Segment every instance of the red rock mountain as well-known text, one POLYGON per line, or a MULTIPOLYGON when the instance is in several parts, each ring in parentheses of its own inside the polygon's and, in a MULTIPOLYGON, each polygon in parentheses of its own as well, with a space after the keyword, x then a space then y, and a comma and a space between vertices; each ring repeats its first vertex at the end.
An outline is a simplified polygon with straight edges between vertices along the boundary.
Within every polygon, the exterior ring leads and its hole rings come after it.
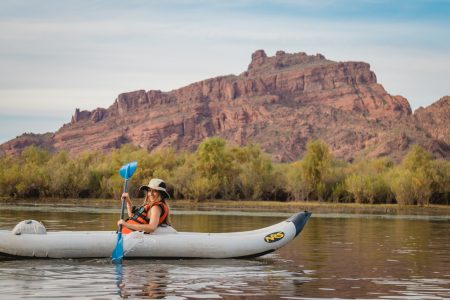
POLYGON ((319 139, 327 143, 336 157, 347 160, 363 157, 389 156, 398 161, 412 144, 419 144, 439 157, 450 158, 449 126, 450 122, 449 97, 445 97, 429 107, 418 109, 414 115, 406 98, 389 95, 376 79, 368 64, 363 62, 333 62, 319 54, 312 56, 302 53, 289 54, 279 50, 274 57, 268 57, 262 49, 253 54, 248 70, 239 75, 222 76, 198 82, 169 92, 140 90, 121 94, 108 109, 98 108, 93 111, 82 111, 76 109, 71 121, 52 135, 24 135, 1 145, 2 152, 17 153, 24 147, 33 143, 55 150, 65 149, 74 154, 90 149, 110 150, 126 143, 132 143, 150 150, 171 146, 177 149, 195 150, 198 144, 207 137, 218 136, 238 145, 253 143, 258 144, 277 161, 291 161, 299 158, 305 150, 306 143, 312 139, 319 139))
POLYGON ((441 140, 450 145, 450 96, 446 96, 426 108, 421 107, 415 111, 414 115, 418 123, 425 129, 429 132, 432 137, 436 139, 441 140))

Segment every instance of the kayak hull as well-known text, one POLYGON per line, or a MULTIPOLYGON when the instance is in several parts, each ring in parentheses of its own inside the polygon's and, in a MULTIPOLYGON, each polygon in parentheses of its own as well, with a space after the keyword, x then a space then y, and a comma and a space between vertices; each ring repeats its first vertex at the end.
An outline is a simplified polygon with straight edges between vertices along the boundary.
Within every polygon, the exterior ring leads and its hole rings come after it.
MULTIPOLYGON (((161 227, 151 234, 145 234, 141 232, 134 232, 123 236, 124 258, 233 258, 256 257, 272 252, 293 240, 302 230, 310 216, 311 212, 300 212, 288 219, 272 226, 250 231, 227 233, 210 233, 178 232, 170 227, 161 227)), ((110 231, 70 231, 48 232, 40 234, 15 234, 11 231, 0 230, 0 256, 32 258, 110 258, 117 241, 117 233, 110 231)))

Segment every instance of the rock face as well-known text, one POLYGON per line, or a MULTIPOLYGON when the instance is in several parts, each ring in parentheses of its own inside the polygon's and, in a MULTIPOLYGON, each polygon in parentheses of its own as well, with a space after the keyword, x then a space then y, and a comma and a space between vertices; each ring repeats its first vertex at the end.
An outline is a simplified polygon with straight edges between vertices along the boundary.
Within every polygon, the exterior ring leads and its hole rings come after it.
MULTIPOLYGON (((45 143, 48 149, 65 149, 74 154, 94 149, 107 151, 126 143, 133 143, 149 150, 170 146, 179 149, 195 150, 198 144, 206 137, 219 136, 234 144, 243 145, 250 143, 257 143, 277 161, 290 161, 300 158, 308 140, 319 139, 328 144, 336 157, 347 160, 364 157, 390 156, 396 160, 400 159, 412 144, 419 144, 439 157, 450 158, 449 135, 450 120, 448 96, 427 108, 421 108, 413 115, 408 101, 403 97, 389 95, 378 82, 368 63, 361 62, 333 62, 319 54, 311 56, 304 53, 290 54, 280 51, 270 58, 262 49, 253 54, 247 70, 239 75, 222 76, 194 83, 185 87, 168 92, 142 90, 121 94, 108 109, 99 108, 93 111, 76 110, 70 123, 64 125, 45 143)), ((0 146, 5 153, 17 153, 22 147, 15 139, 0 146)))
POLYGON ((425 108, 420 107, 416 110, 414 114, 418 124, 419 124, 434 138, 442 141, 450 145, 450 96, 446 96, 429 106, 425 108))

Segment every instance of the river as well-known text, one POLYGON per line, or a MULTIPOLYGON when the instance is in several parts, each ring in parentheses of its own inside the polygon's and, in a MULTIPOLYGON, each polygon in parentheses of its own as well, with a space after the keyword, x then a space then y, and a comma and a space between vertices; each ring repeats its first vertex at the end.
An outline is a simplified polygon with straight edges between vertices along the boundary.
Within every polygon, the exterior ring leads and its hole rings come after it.
MULTIPOLYGON (((318 214, 314 213, 302 233, 292 242, 275 252, 256 259, 198 260, 125 260, 121 266, 115 266, 107 259, 80 259, 52 260, 44 259, 0 260, 0 290, 2 299, 119 299, 123 298, 136 299, 356 299, 450 299, 450 216, 437 217, 341 214, 318 214)), ((49 206, 4 206, 0 207, 0 229, 12 229, 17 222, 26 219, 35 219, 43 222, 48 231, 63 230, 112 230, 116 228, 117 210, 98 208, 69 208, 49 206)), ((250 230, 271 225, 289 217, 290 213, 266 213, 183 211, 173 211, 172 222, 177 231, 224 232, 250 230)))

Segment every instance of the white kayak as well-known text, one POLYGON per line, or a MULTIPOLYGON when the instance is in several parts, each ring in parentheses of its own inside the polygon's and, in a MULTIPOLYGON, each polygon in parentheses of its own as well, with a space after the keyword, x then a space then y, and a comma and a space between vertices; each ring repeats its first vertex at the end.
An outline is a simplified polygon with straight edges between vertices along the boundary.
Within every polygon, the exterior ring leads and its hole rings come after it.
MULTIPOLYGON (((274 251, 292 241, 302 230, 310 216, 311 212, 300 212, 286 220, 271 226, 251 231, 227 233, 207 233, 179 232, 171 227, 159 227, 153 234, 145 234, 141 232, 133 232, 123 236, 124 258, 237 258, 258 257, 274 251)), ((112 231, 69 231, 47 232, 41 223, 30 220, 20 222, 12 231, 0 230, 0 257, 59 258, 106 258, 111 256, 117 241, 117 233, 112 231)))

